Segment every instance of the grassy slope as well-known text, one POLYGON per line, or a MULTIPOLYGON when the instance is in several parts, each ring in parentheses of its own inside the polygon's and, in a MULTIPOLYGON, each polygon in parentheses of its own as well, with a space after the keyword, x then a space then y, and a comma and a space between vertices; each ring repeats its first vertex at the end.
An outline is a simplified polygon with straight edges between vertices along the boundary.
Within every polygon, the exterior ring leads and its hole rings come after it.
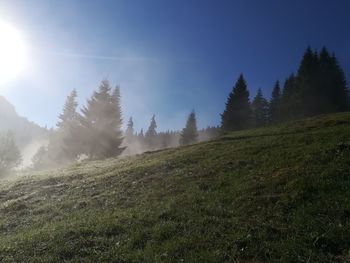
POLYGON ((77 164, 65 169, 41 173, 6 182, 0 182, 0 262, 61 262, 68 261, 101 262, 311 262, 350 262, 350 113, 325 116, 278 126, 233 133, 217 140, 192 146, 155 152, 120 160, 110 159, 105 161, 77 164))

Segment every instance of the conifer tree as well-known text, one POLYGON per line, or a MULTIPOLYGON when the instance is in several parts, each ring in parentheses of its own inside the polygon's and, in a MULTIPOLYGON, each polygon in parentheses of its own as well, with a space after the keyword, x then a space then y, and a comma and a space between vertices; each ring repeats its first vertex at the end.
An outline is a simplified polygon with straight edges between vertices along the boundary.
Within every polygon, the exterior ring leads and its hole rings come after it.
POLYGON ((319 103, 320 102, 319 97, 319 63, 318 54, 308 47, 305 52, 302 59, 298 70, 297 79, 297 84, 299 92, 298 95, 302 105, 299 109, 297 118, 301 117, 312 116, 318 113, 321 106, 319 103))
POLYGON ((138 135, 139 138, 143 140, 144 138, 144 134, 143 129, 141 129, 138 135))
POLYGON ((141 148, 145 148, 145 138, 144 133, 142 128, 139 133, 138 133, 136 137, 138 142, 141 147, 141 148))
POLYGON ((238 79, 231 93, 230 93, 226 103, 226 107, 224 111, 221 115, 221 124, 223 132, 245 129, 250 127, 251 123, 251 112, 249 100, 249 92, 247 88, 246 82, 242 74, 241 74, 238 79))
POLYGON ((285 81, 281 99, 281 119, 282 121, 286 121, 296 119, 300 117, 303 111, 302 108, 303 108, 301 99, 300 92, 297 85, 297 80, 294 74, 291 74, 285 81))
POLYGON ((77 93, 75 89, 67 96, 67 97, 66 101, 64 105, 63 111, 59 116, 59 120, 56 127, 64 129, 73 121, 76 121, 77 117, 77 114, 76 109, 78 105, 77 101, 76 103, 77 93))
POLYGON ((149 127, 145 134, 145 140, 146 146, 147 146, 149 150, 153 150, 157 148, 157 142, 156 140, 157 136, 157 132, 156 130, 157 126, 155 118, 155 115, 153 115, 151 119, 149 127))
POLYGON ((48 147, 48 153, 51 157, 57 164, 72 161, 76 159, 78 155, 81 150, 79 129, 79 115, 76 110, 78 105, 76 100, 77 94, 75 88, 67 97, 65 104, 63 108, 63 112, 59 116, 59 120, 57 124, 58 129, 56 133, 51 138, 48 147))
POLYGON ((187 145, 192 144, 197 142, 198 137, 198 133, 196 121, 196 116, 194 110, 193 110, 188 117, 185 128, 182 131, 180 137, 180 145, 187 145))
POLYGON ((7 133, 0 136, 0 175, 4 175, 12 169, 20 165, 22 158, 19 150, 15 142, 14 134, 12 132, 8 131, 7 133))
POLYGON ((330 98, 332 106, 333 104, 334 110, 335 112, 339 112, 343 111, 350 110, 349 100, 350 102, 349 93, 349 89, 345 75, 343 69, 341 68, 335 55, 333 54, 331 58, 331 67, 332 69, 330 75, 332 76, 333 88, 332 96, 330 98))
POLYGON ((84 147, 83 152, 88 155, 92 159, 98 159, 111 157, 120 155, 125 148, 120 147, 123 140, 121 128, 122 123, 121 112, 119 87, 117 87, 112 91, 108 80, 103 80, 98 90, 94 92, 91 98, 87 101, 87 105, 82 110, 82 115, 80 119, 81 129, 81 139, 82 137, 84 147))
POLYGON ((130 117, 128 122, 126 131, 125 132, 125 140, 128 142, 132 141, 134 136, 133 120, 132 117, 130 117))
POLYGON ((265 126, 268 122, 268 110, 269 110, 267 101, 263 96, 261 89, 259 88, 256 95, 253 100, 252 105, 253 124, 254 124, 255 127, 260 127, 265 126))
POLYGON ((279 81, 277 80, 272 91, 271 98, 269 104, 269 122, 272 123, 278 123, 281 119, 281 91, 279 81))
POLYGON ((32 158, 32 168, 36 170, 41 170, 49 167, 50 160, 48 160, 49 156, 48 149, 46 146, 41 146, 37 151, 32 158))

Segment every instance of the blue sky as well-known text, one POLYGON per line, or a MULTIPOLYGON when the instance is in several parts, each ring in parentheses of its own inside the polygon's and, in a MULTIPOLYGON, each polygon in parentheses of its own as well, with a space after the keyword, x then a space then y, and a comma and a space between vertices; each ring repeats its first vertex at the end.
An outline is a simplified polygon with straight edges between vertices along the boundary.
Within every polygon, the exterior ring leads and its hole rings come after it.
POLYGON ((299 0, 295 1, 265 0, 226 1, 184 0, 180 1, 160 0, 56 0, 0 0, 0 18, 20 30, 28 48, 29 58, 27 68, 15 79, 0 87, 0 93, 15 105, 18 113, 43 126, 54 127, 67 95, 74 87, 78 92, 80 105, 84 104, 86 100, 97 87, 102 79, 108 78, 113 86, 117 84, 121 87, 123 112, 125 121, 132 115, 137 129, 146 128, 153 113, 156 114, 159 130, 182 128, 189 112, 195 108, 200 127, 218 124, 228 95, 239 74, 243 71, 252 97, 260 86, 265 96, 269 96, 275 79, 284 80, 286 76, 296 70, 302 54, 308 45, 318 49, 325 45, 337 55, 349 80, 350 78, 350 15, 350 2, 345 0, 330 1, 299 0))

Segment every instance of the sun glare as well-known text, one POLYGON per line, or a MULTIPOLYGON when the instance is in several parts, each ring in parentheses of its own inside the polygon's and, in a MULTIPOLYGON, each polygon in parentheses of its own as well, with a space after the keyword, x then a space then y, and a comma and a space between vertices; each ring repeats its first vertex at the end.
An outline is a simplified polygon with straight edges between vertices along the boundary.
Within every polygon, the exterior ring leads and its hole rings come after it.
POLYGON ((0 21, 0 83, 4 83, 16 77, 23 69, 25 65, 26 52, 25 51, 25 46, 23 42, 19 31, 14 28, 10 25, 0 21))

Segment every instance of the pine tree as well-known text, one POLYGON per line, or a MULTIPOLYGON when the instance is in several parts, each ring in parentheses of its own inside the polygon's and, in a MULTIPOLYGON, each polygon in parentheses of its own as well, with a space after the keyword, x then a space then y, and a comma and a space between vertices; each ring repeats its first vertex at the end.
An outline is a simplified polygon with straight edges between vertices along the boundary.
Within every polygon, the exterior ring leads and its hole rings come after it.
POLYGON ((193 110, 188 117, 185 128, 182 130, 180 140, 180 145, 187 145, 192 144, 197 142, 198 138, 198 133, 196 121, 196 116, 194 110, 193 110))
POLYGON ((41 170, 49 167, 49 164, 50 160, 48 160, 49 155, 48 150, 49 149, 45 146, 41 146, 37 151, 32 158, 32 168, 35 170, 41 170))
POLYGON ((281 119, 281 91, 279 81, 277 80, 272 91, 270 103, 269 101, 269 122, 272 123, 278 123, 281 119))
POLYGON ((157 126, 155 118, 155 115, 153 115, 151 119, 149 127, 145 134, 145 140, 146 146, 147 146, 149 150, 155 150, 157 147, 157 132, 156 130, 157 126))
POLYGON ((65 129, 67 125, 69 126, 72 121, 76 121, 77 117, 77 114, 76 109, 78 105, 77 101, 76 103, 77 93, 75 89, 70 93, 70 94, 67 98, 64 106, 62 114, 59 115, 59 120, 57 124, 57 127, 60 128, 65 129))
POLYGON ((333 54, 331 58, 331 66, 332 70, 331 73, 333 85, 333 90, 332 95, 330 99, 333 106, 336 112, 347 111, 345 110, 350 110, 350 106, 349 103, 350 99, 349 95, 349 89, 343 69, 341 68, 335 55, 333 54))
POLYGON ((319 97, 319 61, 318 54, 308 47, 305 52, 302 59, 298 70, 297 79, 297 85, 300 93, 299 94, 302 107, 299 108, 298 118, 301 117, 312 116, 319 113, 321 107, 319 97))
POLYGON ((119 87, 116 87, 112 92, 108 80, 103 80, 98 90, 94 92, 87 104, 82 110, 82 115, 80 119, 81 129, 81 138, 85 147, 82 151, 92 159, 99 159, 117 156, 123 152, 124 148, 120 147, 123 140, 121 128, 122 123, 121 112, 119 87))
POLYGON ((221 115, 221 124, 223 132, 246 129, 250 127, 251 123, 251 112, 249 100, 249 92, 247 88, 246 82, 242 74, 241 74, 238 79, 231 93, 230 93, 226 103, 226 107, 224 111, 221 115))
POLYGON ((10 131, 0 136, 0 175, 4 175, 12 169, 19 166, 22 160, 22 158, 19 150, 15 142, 14 134, 10 131))
POLYGON ((256 96, 254 98, 251 106, 252 106, 253 123, 255 127, 260 127, 265 126, 268 122, 268 110, 269 110, 267 101, 263 96, 261 89, 258 89, 256 96))
POLYGON ((139 139, 143 139, 142 140, 144 139, 144 134, 143 129, 141 129, 138 135, 139 139))
POLYGON ((132 117, 130 117, 128 122, 126 131, 125 132, 125 140, 128 144, 129 143, 132 141, 133 141, 134 137, 134 130, 133 125, 134 125, 132 117))
POLYGON ((290 105, 294 109, 289 109, 289 112, 293 112, 289 118, 290 119, 294 119, 309 116, 313 116, 317 114, 333 112, 344 111, 348 109, 349 92, 344 73, 337 60, 334 54, 330 55, 327 49, 324 47, 319 54, 311 50, 311 48, 307 48, 301 61, 294 83, 294 92, 291 100, 287 101, 287 105, 282 105, 286 110, 290 105))
POLYGON ((295 119, 300 118, 304 111, 303 112, 303 107, 300 94, 299 88, 297 85, 297 80, 294 74, 291 74, 285 81, 281 99, 281 119, 282 121, 286 121, 295 119))
POLYGON ((74 161, 77 157, 81 149, 79 137, 80 137, 79 130, 79 115, 76 110, 78 105, 77 101, 76 103, 77 93, 74 89, 67 97, 63 110, 62 114, 59 115, 59 120, 57 124, 58 129, 55 134, 51 138, 48 147, 48 153, 51 157, 52 161, 58 164, 74 161))

